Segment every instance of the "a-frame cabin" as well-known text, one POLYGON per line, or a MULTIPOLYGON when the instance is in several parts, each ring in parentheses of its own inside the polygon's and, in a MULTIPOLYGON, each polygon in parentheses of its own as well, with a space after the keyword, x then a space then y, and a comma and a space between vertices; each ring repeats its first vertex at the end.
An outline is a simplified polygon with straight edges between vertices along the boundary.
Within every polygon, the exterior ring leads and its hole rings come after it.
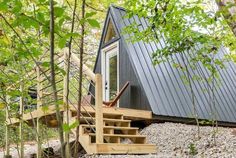
MULTIPOLYGON (((79 131, 79 142, 88 154, 145 154, 157 152, 155 144, 151 144, 146 140, 147 136, 140 135, 139 128, 131 126, 131 121, 143 119, 150 120, 154 116, 162 116, 174 120, 178 118, 188 119, 193 116, 191 104, 190 90, 181 78, 184 73, 175 68, 168 62, 154 66, 152 62, 151 54, 165 43, 164 41, 157 43, 147 43, 141 42, 131 43, 127 41, 129 35, 121 33, 123 29, 134 21, 139 24, 138 26, 140 30, 144 29, 148 24, 144 18, 139 18, 135 16, 128 19, 124 17, 126 13, 124 9, 119 7, 111 6, 108 11, 101 39, 96 62, 93 73, 84 63, 83 68, 83 76, 79 76, 77 69, 80 67, 79 59, 73 52, 71 58, 71 62, 68 66, 68 47, 58 54, 57 62, 58 66, 63 66, 65 71, 69 65, 73 73, 70 74, 69 87, 68 82, 64 75, 59 71, 57 75, 59 80, 56 83, 64 86, 57 94, 60 104, 59 109, 63 117, 63 122, 69 125, 76 124, 78 108, 77 108, 79 92, 75 90, 79 82, 78 78, 83 77, 86 82, 83 86, 85 92, 81 104, 79 131), (130 85, 121 96, 115 107, 106 107, 104 102, 107 102, 117 97, 117 93, 127 82, 128 80, 130 85), (91 94, 93 99, 89 100, 85 94, 91 94), (122 141, 128 139, 129 143, 122 141)), ((39 134, 41 131, 39 124, 41 123, 51 128, 58 127, 58 123, 56 117, 56 109, 54 104, 51 100, 53 94, 50 89, 50 84, 47 79, 50 75, 49 71, 39 64, 30 71, 26 77, 32 84, 26 85, 29 88, 33 86, 37 93, 37 97, 33 97, 38 106, 30 111, 23 111, 27 105, 27 101, 24 95, 20 96, 16 103, 14 98, 7 96, 6 115, 6 156, 10 155, 9 128, 14 128, 18 126, 23 129, 23 124, 26 123, 31 126, 37 125, 36 129, 39 134), (9 108, 12 103, 17 104, 20 110, 15 112, 18 115, 9 115, 9 108)), ((214 114, 220 122, 231 125, 236 122, 236 67, 234 63, 226 63, 226 68, 220 71, 221 83, 215 90, 215 113, 213 113, 209 101, 209 94, 203 91, 207 88, 207 84, 203 82, 194 81, 194 94, 196 95, 197 111, 200 119, 211 119, 214 114)), ((200 65, 190 73, 208 77, 207 70, 200 65)), ((22 84, 20 79, 20 81, 8 87, 7 90, 22 90, 22 84)), ((37 153, 39 158, 41 154, 41 148, 40 137, 37 133, 38 148, 37 153)), ((24 144, 21 140, 20 149, 20 155, 24 158, 24 144)), ((218 54, 219 59, 228 51, 223 47, 218 54)), ((183 62, 177 55, 172 58, 179 63, 183 62)), ((69 151, 70 147, 69 138, 67 138, 66 150, 69 151)), ((20 139, 23 139, 23 135, 24 131, 20 129, 20 139)), ((75 135, 77 131, 73 129, 72 131, 75 135)))
MULTIPOLYGON (((103 92, 104 100, 108 100, 112 98, 112 95, 128 81, 130 82, 130 86, 122 96, 117 106, 135 109, 151 110, 156 118, 165 119, 174 121, 179 120, 185 120, 193 118, 193 113, 191 99, 191 93, 188 85, 183 81, 183 72, 175 67, 168 61, 158 65, 153 65, 152 58, 152 53, 165 44, 165 40, 158 43, 153 42, 149 43, 141 41, 133 43, 129 42, 130 35, 124 34, 123 29, 133 23, 137 23, 140 31, 144 30, 148 25, 146 18, 139 18, 138 16, 134 16, 129 19, 125 17, 126 13, 125 9, 115 6, 110 6, 104 26, 94 70, 95 73, 101 73, 103 76, 103 82, 105 86, 103 92)), ((236 67, 235 63, 225 63, 226 68, 221 70, 219 68, 220 80, 215 89, 215 104, 213 108, 209 100, 210 95, 207 91, 208 87, 207 83, 202 81, 193 81, 193 88, 196 100, 197 114, 200 119, 204 119, 211 120, 216 118, 219 122, 225 125, 233 125, 236 121, 236 81, 236 67)), ((205 68, 199 64, 195 70, 192 69, 190 73, 205 78, 209 77, 209 74, 205 68)), ((217 55, 218 58, 222 58, 224 54, 228 53, 227 49, 222 47, 217 55)), ((180 64, 183 63, 182 59, 177 55, 171 58, 180 64)), ((184 59, 188 62, 187 55, 184 59)), ((194 50, 192 52, 194 55, 194 50)))

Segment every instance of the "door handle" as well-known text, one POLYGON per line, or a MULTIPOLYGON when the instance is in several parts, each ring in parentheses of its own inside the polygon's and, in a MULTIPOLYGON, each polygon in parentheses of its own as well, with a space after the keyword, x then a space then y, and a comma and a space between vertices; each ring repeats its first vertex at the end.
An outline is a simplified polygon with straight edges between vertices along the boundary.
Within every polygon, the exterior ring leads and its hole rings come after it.
POLYGON ((107 81, 105 81, 105 90, 109 89, 108 88, 107 85, 108 85, 107 81))

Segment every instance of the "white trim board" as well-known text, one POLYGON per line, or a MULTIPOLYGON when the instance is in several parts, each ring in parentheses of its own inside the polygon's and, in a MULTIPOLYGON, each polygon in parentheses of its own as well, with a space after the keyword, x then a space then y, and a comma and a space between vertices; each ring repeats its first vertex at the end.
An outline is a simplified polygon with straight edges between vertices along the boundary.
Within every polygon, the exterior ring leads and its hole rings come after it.
MULTIPOLYGON (((106 100, 105 95, 105 80, 106 82, 105 77, 106 77, 105 75, 106 69, 105 71, 106 62, 105 64, 106 53, 113 51, 116 52, 113 50, 117 50, 117 93, 119 90, 119 41, 117 41, 107 46, 101 50, 101 73, 103 77, 102 77, 104 87, 103 85, 103 100, 106 101, 109 101, 107 100, 106 100)), ((119 107, 119 101, 117 104, 117 107, 119 107)))

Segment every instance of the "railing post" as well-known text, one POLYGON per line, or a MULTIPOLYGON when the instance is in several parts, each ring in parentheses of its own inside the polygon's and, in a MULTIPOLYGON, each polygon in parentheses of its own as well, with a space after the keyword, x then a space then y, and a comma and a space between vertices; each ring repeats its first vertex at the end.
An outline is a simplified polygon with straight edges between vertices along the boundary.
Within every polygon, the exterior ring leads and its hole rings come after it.
MULTIPOLYGON (((72 114, 69 107, 68 102, 68 97, 67 99, 68 92, 67 90, 69 85, 67 77, 68 77, 67 71, 69 66, 68 63, 69 58, 68 60, 67 50, 69 50, 65 48, 64 51, 64 71, 67 73, 64 75, 64 79, 63 83, 64 81, 63 94, 63 103, 65 107, 63 107, 67 109, 64 110, 63 117, 63 121, 65 124, 69 124, 70 123, 70 119, 72 116, 72 114)), ((69 132, 65 132, 64 134, 66 146, 65 147, 65 152, 67 158, 71 157, 70 152, 70 137, 69 132)))
POLYGON ((9 96, 6 96, 6 108, 5 106, 6 110, 5 108, 6 112, 6 129, 5 142, 6 140, 5 144, 6 142, 5 147, 5 158, 11 157, 10 154, 10 149, 9 134, 9 124, 8 126, 9 118, 9 110, 8 112, 9 106, 8 106, 10 102, 9 96))
MULTIPOLYGON (((36 67, 37 79, 37 109, 38 111, 41 105, 42 107, 42 99, 43 93, 41 89, 42 89, 42 77, 40 72, 40 68, 38 67, 36 67)), ((36 138, 37 140, 37 158, 41 158, 41 145, 40 130, 40 123, 39 119, 41 118, 37 118, 37 130, 36 128, 37 132, 36 137, 38 138, 36 138)))
POLYGON ((19 113, 20 115, 20 122, 19 127, 20 143, 20 156, 23 158, 24 156, 24 146, 23 131, 23 122, 24 106, 24 92, 23 83, 20 83, 20 90, 21 94, 19 103, 20 109, 19 113))
POLYGON ((96 143, 103 143, 103 112, 102 105, 103 107, 102 87, 102 75, 100 74, 96 74, 95 77, 96 82, 95 83, 95 111, 96 109, 95 113, 96 121, 95 125, 96 127, 96 143))

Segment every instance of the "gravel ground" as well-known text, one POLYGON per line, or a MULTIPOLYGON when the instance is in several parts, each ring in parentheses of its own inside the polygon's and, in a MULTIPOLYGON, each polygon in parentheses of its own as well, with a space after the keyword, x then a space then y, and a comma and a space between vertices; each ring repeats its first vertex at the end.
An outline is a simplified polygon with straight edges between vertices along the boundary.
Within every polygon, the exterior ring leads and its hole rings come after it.
MULTIPOLYGON (((30 158, 30 155, 36 153, 37 151, 37 147, 36 142, 26 142, 24 146, 25 150, 24 152, 25 158, 30 158)), ((55 150, 53 151, 58 151, 60 147, 60 143, 59 140, 49 140, 49 142, 42 145, 44 147, 42 148, 47 148, 48 146, 53 148, 55 150)), ((12 158, 19 158, 17 149, 16 145, 11 145, 10 149, 10 153, 12 156, 12 158)), ((0 150, 0 158, 3 158, 4 154, 4 152, 0 150)))
MULTIPOLYGON (((198 158, 236 158, 236 129, 219 127, 215 137, 216 145, 214 142, 214 132, 212 127, 200 127, 200 139, 197 139, 197 127, 193 125, 189 125, 173 123, 164 123, 160 124, 153 124, 147 127, 141 131, 141 135, 147 135, 147 139, 148 143, 156 144, 158 152, 156 154, 144 155, 85 155, 81 158, 187 158, 191 157, 198 158), (195 155, 192 157, 191 152, 195 151, 195 155)), ((36 151, 36 146, 31 144, 32 145, 27 145, 25 153, 32 153, 36 151)), ((49 142, 53 148, 58 147, 59 140, 53 140, 49 142)), ((13 155, 16 155, 16 152, 14 148, 11 149, 13 155)), ((1 158, 3 153, 0 152, 0 158, 1 158)))
POLYGON ((236 129, 219 127, 215 137, 216 143, 215 146, 213 134, 214 135, 213 128, 205 126, 200 128, 200 140, 197 139, 197 126, 173 123, 165 123, 161 124, 153 124, 147 127, 141 131, 141 134, 147 135, 147 139, 148 143, 156 144, 158 149, 158 153, 151 155, 130 155, 132 156, 124 155, 114 155, 116 156, 108 155, 101 155, 97 156, 93 155, 85 155, 84 158, 144 158, 187 158, 191 157, 198 158, 236 158, 236 129), (190 146, 195 149, 196 155, 192 156, 191 153, 190 146))

